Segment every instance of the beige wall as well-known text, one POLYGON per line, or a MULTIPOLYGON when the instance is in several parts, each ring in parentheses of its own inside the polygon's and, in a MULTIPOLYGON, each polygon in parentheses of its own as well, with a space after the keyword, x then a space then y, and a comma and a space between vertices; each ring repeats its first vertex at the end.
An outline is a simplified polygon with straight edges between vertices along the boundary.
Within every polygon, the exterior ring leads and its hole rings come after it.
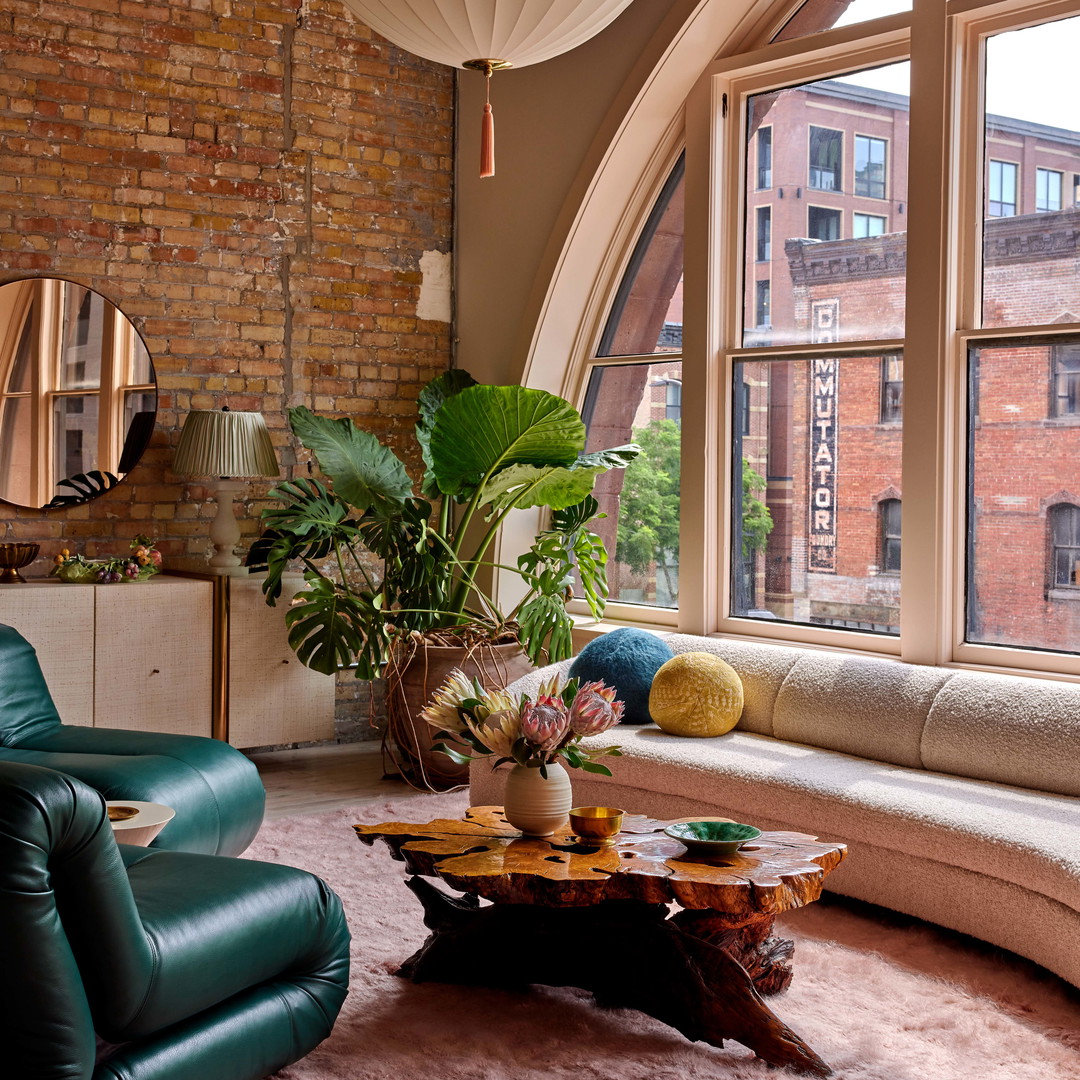
POLYGON ((637 0, 601 34, 569 53, 542 64, 495 74, 490 89, 496 128, 496 176, 484 180, 478 177, 480 120, 484 101, 484 78, 467 71, 458 75, 455 255, 456 277, 457 364, 482 381, 520 382, 530 340, 550 277, 581 198, 625 111, 662 54, 662 46, 700 4, 693 0, 637 0))

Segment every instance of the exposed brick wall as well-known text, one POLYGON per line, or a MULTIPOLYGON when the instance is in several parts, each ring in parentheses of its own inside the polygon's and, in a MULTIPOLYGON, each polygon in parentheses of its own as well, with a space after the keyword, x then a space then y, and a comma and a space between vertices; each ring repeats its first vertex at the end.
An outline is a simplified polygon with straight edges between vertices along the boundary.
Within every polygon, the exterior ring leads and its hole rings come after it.
MULTIPOLYGON (((188 409, 228 406, 264 411, 287 476, 296 458, 283 409, 295 403, 350 416, 409 455, 416 394, 450 360, 450 324, 417 319, 423 251, 449 252, 451 242, 453 75, 447 70, 377 41, 334 0, 315 0, 304 8, 230 0, 9 0, 0 17, 0 282, 33 275, 59 276, 89 286, 119 305, 143 335, 157 369, 160 408, 151 445, 138 468, 114 491, 80 508, 46 513, 1 507, 0 536, 40 541, 51 555, 61 539, 88 555, 116 553, 139 531, 158 536, 167 558, 202 555, 214 506, 201 487, 183 482, 169 471, 179 428, 188 409)), ((253 483, 239 512, 246 537, 256 532, 265 485, 253 483)))
MULTIPOLYGON (((41 541, 43 558, 29 572, 42 575, 61 542, 90 556, 122 552, 137 532, 157 536, 168 563, 204 555, 215 506, 204 488, 178 479, 169 469, 183 416, 192 408, 231 407, 265 412, 286 477, 297 460, 284 409, 297 404, 356 419, 417 465, 412 434, 418 389, 450 363, 450 325, 417 318, 423 252, 451 250, 453 79, 452 72, 377 41, 334 0, 314 0, 303 7, 232 0, 8 0, 0 17, 0 282, 38 275, 68 278, 104 294, 132 319, 153 356, 159 387, 157 427, 138 468, 116 490, 71 511, 28 511, 0 504, 0 538, 41 541)), ((339 688, 339 731, 345 737, 365 737, 369 688, 343 675, 339 688)), ((252 482, 237 509, 246 543, 256 531, 268 483, 252 482)))

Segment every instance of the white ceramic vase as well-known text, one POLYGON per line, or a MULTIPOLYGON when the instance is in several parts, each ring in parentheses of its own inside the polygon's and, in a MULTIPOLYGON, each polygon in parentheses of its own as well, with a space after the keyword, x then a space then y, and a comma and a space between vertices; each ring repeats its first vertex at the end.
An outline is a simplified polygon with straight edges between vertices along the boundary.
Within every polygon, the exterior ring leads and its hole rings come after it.
POLYGON ((564 767, 558 762, 546 764, 547 778, 542 775, 538 765, 514 765, 507 778, 504 794, 504 811, 507 821, 525 835, 540 837, 548 836, 567 822, 572 803, 572 793, 570 779, 564 767))

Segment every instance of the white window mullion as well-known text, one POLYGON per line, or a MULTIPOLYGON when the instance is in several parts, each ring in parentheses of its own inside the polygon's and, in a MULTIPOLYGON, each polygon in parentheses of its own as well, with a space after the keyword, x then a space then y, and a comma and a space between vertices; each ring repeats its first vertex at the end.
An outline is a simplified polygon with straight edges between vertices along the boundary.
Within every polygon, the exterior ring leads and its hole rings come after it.
POLYGON ((903 461, 903 557, 901 573, 901 656, 910 662, 936 664, 952 659, 951 610, 954 567, 950 540, 957 525, 956 361, 951 345, 956 309, 954 261, 956 215, 951 190, 956 167, 956 143, 951 101, 953 42, 946 27, 945 0, 915 0, 912 16, 909 175, 917 180, 910 185, 907 239, 907 260, 903 461))

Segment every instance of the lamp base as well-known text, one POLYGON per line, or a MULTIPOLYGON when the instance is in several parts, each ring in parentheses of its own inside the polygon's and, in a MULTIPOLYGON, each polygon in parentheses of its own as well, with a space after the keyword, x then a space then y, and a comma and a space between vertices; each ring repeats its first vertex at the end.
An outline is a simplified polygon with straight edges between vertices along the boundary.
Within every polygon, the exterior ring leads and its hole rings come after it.
POLYGON ((212 573, 229 573, 236 569, 242 569, 240 557, 233 552, 240 540, 241 534, 239 524, 236 518, 233 503, 233 495, 244 488, 244 481, 221 478, 212 482, 211 486, 214 491, 217 504, 217 512, 209 531, 210 538, 215 547, 215 554, 209 559, 209 568, 212 573))

